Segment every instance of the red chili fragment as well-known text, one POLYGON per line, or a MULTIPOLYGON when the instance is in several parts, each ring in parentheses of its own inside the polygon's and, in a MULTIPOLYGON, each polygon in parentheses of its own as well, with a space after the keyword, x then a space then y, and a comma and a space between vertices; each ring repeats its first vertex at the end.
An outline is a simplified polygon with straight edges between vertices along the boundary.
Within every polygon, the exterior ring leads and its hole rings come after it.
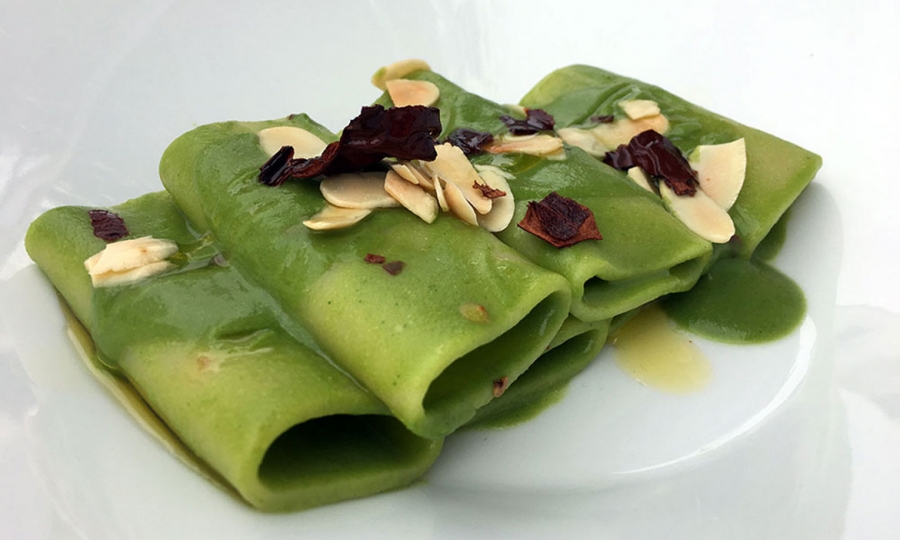
POLYGON ((382 268, 391 275, 394 276, 398 275, 403 269, 405 267, 405 263, 401 261, 393 261, 382 264, 382 268))
POLYGON ((473 182, 473 188, 480 190, 485 197, 489 199, 493 199, 505 196, 506 192, 502 190, 493 188, 487 185, 477 182, 473 182))
POLYGON ((614 151, 608 152, 604 158, 604 163, 623 171, 635 166, 641 167, 647 175, 661 179, 678 195, 684 195, 693 196, 696 192, 696 177, 688 162, 677 147, 667 138, 653 130, 647 130, 637 135, 626 145, 621 145, 614 151))
POLYGON ((603 238, 598 230, 594 216, 590 209, 569 198, 564 197, 552 192, 539 202, 530 201, 525 216, 518 224, 520 228, 544 240, 558 248, 567 247, 585 240, 599 240, 603 238))
POLYGON ((329 144, 321 156, 305 159, 292 159, 292 150, 290 157, 285 158, 284 148, 273 156, 261 167, 260 182, 270 186, 276 186, 291 178, 311 178, 322 175, 332 175, 363 170, 376 164, 386 157, 393 157, 404 160, 419 159, 432 162, 436 157, 435 138, 442 130, 438 108, 418 106, 385 108, 379 105, 362 108, 360 115, 353 119, 343 131, 340 140, 329 144))
POLYGON ((497 380, 493 381, 493 395, 495 398, 499 397, 504 393, 508 386, 508 377, 504 376, 497 380))
POLYGON ((269 160, 260 167, 259 182, 269 186, 276 186, 280 185, 289 178, 289 168, 293 159, 294 150, 292 146, 282 146, 269 160))
POLYGON ((494 138, 491 133, 478 131, 462 127, 456 129, 447 137, 446 141, 461 149, 465 155, 470 156, 483 152, 483 146, 492 142, 494 138))
POLYGON ((525 135, 537 133, 539 131, 552 130, 555 124, 555 119, 548 113, 541 109, 526 109, 526 119, 520 120, 507 115, 500 116, 500 120, 508 127, 510 132, 514 135, 525 135))
POLYGON ((105 210, 96 209, 88 211, 91 221, 94 236, 108 242, 113 242, 129 235, 128 230, 122 218, 116 214, 105 210))
POLYGON ((590 117, 590 121, 597 123, 611 123, 615 120, 613 115, 596 115, 590 117))
POLYGON ((371 264, 381 264, 385 263, 386 259, 384 256, 370 253, 365 256, 364 261, 371 264))

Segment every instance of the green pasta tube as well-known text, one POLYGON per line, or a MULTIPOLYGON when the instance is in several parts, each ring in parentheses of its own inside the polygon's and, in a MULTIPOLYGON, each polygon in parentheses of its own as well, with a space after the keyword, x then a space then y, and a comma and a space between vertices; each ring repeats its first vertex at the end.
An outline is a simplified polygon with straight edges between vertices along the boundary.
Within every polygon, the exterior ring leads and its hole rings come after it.
POLYGON ((285 119, 254 123, 229 122, 202 126, 178 138, 166 151, 159 166, 163 184, 198 229, 209 229, 229 259, 251 280, 269 292, 291 318, 306 328, 333 361, 381 400, 412 431, 426 437, 441 437, 463 424, 493 398, 495 382, 505 378, 511 385, 545 349, 569 312, 570 292, 564 278, 533 264, 483 230, 444 216, 429 224, 402 208, 379 209, 354 226, 336 231, 312 231, 302 224, 324 206, 317 181, 293 181, 272 188, 259 183, 259 169, 268 157, 259 144, 258 131, 273 126, 299 126, 327 141, 335 137, 302 114, 285 119), (368 254, 402 263, 402 271, 392 273, 366 261, 368 254))
MULTIPOLYGON (((483 155, 472 159, 476 164, 494 164, 515 177, 508 184, 515 195, 516 209, 512 224, 496 236, 534 263, 567 277, 573 295, 571 313, 582 320, 593 321, 609 319, 669 293, 687 290, 695 283, 708 263, 712 250, 711 244, 695 235, 666 210, 659 198, 641 189, 618 172, 592 158, 579 149, 568 147, 565 159, 546 159, 523 154, 483 155), (603 239, 599 241, 587 241, 560 249, 515 226, 525 215, 529 203, 542 199, 553 191, 590 208, 603 239)), ((440 109, 444 137, 458 128, 467 128, 499 135, 508 129, 499 117, 513 113, 510 109, 468 92, 439 75, 429 71, 418 71, 406 77, 431 82, 440 88, 440 100, 434 105, 440 109)), ((390 97, 386 93, 377 103, 391 105, 390 97)))
POLYGON ((584 370, 597 356, 605 344, 609 332, 610 324, 609 320, 586 323, 570 315, 564 323, 548 348, 522 376, 499 397, 480 409, 470 425, 489 424, 502 424, 509 420, 518 420, 525 413, 535 408, 539 411, 543 405, 543 400, 552 399, 555 392, 561 391, 570 380, 584 370))
POLYGON ((595 119, 605 117, 620 118, 624 116, 620 103, 631 100, 651 100, 657 103, 660 111, 668 120, 669 128, 664 134, 687 156, 699 145, 713 145, 727 143, 743 138, 746 145, 746 176, 741 190, 729 213, 735 225, 736 239, 718 250, 722 253, 730 251, 741 257, 749 257, 759 244, 812 179, 821 165, 821 157, 776 137, 725 118, 690 103, 660 88, 590 66, 574 65, 557 70, 545 77, 521 100, 521 106, 544 109, 555 117, 557 128, 596 125, 595 119))
POLYGON ((46 212, 33 223, 25 240, 28 252, 46 274, 93 337, 103 369, 126 380, 202 465, 210 468, 252 505, 266 511, 296 510, 362 496, 407 485, 421 475, 437 457, 442 441, 417 437, 391 416, 385 405, 319 354, 303 329, 284 316, 274 301, 224 260, 207 236, 197 237, 167 194, 154 192, 111 209, 126 223, 131 238, 150 236, 175 242, 179 251, 169 257, 165 273, 113 286, 94 286, 83 262, 107 246, 94 235, 87 207, 61 207, 46 212))

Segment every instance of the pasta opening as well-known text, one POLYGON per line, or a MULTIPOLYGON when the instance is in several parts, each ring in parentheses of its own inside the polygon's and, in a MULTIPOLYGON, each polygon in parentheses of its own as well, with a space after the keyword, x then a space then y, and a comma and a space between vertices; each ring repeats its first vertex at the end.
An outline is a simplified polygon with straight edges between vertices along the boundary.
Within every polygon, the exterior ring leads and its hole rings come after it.
POLYGON ((301 485, 308 487, 318 484, 340 483, 339 479, 351 479, 395 469, 405 469, 428 448, 428 442, 411 434, 396 418, 380 415, 335 415, 310 420, 294 426, 287 430, 274 441, 265 454, 258 471, 260 481, 272 490, 292 488, 301 485))

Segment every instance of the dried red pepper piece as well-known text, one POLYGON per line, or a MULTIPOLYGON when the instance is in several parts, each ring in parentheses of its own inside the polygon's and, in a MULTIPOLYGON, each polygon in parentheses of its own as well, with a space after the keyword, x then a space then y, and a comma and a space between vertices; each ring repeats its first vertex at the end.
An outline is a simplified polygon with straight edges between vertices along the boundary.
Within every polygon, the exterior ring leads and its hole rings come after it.
POLYGON ((371 264, 381 264, 385 263, 386 259, 384 256, 370 253, 365 256, 364 261, 371 264))
POLYGON ((405 267, 405 263, 401 261, 392 261, 382 265, 382 268, 391 275, 394 276, 398 275, 405 267))
POLYGON ((492 142, 495 139, 491 133, 478 131, 462 127, 456 129, 447 137, 446 141, 461 149, 465 155, 470 156, 483 152, 483 146, 492 142))
POLYGON ((632 138, 628 145, 621 145, 614 151, 608 152, 602 161, 613 167, 624 171, 634 166, 640 167, 647 174, 653 177, 661 178, 677 195, 684 195, 693 196, 696 192, 697 180, 694 172, 678 148, 667 138, 653 130, 647 130, 632 138))
POLYGON ((292 154, 286 158, 286 152, 284 148, 270 158, 260 169, 259 182, 274 187, 292 178, 311 178, 322 175, 331 175, 359 171, 376 164, 387 156, 405 160, 419 159, 429 161, 436 159, 435 138, 442 130, 438 108, 418 106, 385 108, 379 105, 362 108, 360 115, 353 119, 343 131, 340 140, 329 144, 321 156, 308 159, 293 159, 292 154))
POLYGON ((276 186, 281 184, 289 178, 289 172, 288 170, 293 159, 294 149, 290 146, 282 146, 260 169, 259 181, 264 184, 270 186, 276 186))
POLYGON ((114 242, 129 235, 129 232, 122 218, 116 214, 105 210, 98 209, 88 210, 91 221, 94 236, 108 242, 114 242))
POLYGON ((473 182, 473 188, 480 190, 481 192, 486 198, 493 199, 505 196, 507 193, 503 190, 492 188, 488 185, 477 182, 473 182))
POLYGON ((552 192, 539 202, 529 201, 525 217, 517 225, 524 230, 544 240, 558 248, 567 247, 582 241, 591 239, 598 240, 603 238, 598 230, 594 216, 590 209, 569 198, 560 196, 556 192, 552 192))
POLYGON ((555 124, 555 120, 552 115, 541 109, 526 109, 526 119, 520 120, 507 115, 500 116, 500 120, 505 124, 513 135, 527 135, 536 133, 540 131, 552 130, 555 124))

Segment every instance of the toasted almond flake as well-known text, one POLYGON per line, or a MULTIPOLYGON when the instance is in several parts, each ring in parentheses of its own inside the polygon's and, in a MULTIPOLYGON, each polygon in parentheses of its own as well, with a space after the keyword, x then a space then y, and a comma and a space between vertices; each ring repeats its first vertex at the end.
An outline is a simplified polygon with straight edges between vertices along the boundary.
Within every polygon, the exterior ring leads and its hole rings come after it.
POLYGON ((478 225, 477 215, 470 203, 466 199, 461 189, 454 182, 447 182, 444 191, 444 196, 450 212, 466 223, 474 226, 478 225))
POLYGON ((664 182, 659 183, 660 194, 672 213, 697 235, 713 243, 727 243, 735 233, 733 221, 727 212, 699 189, 693 196, 679 196, 664 182))
POLYGON ((580 148, 590 155, 597 157, 602 157, 610 150, 600 142, 591 130, 587 130, 578 128, 563 128, 556 131, 560 138, 567 144, 580 148))
POLYGON ((421 105, 419 106, 430 106, 436 103, 440 96, 440 90, 436 85, 428 81, 413 80, 407 79, 393 79, 385 82, 386 88, 390 96, 391 100, 396 107, 421 105))
POLYGON ((444 194, 444 189, 442 186, 442 181, 437 177, 434 182, 435 192, 436 197, 438 201, 440 209, 444 212, 449 212, 449 207, 444 194))
POLYGON ((515 178, 513 174, 497 166, 493 165, 475 164, 474 167, 479 174, 488 171, 493 174, 496 174, 501 176, 507 180, 511 180, 515 178))
POLYGON ((343 208, 364 209, 387 208, 399 206, 398 202, 384 190, 385 172, 362 172, 360 173, 347 173, 325 178, 320 183, 320 190, 324 198, 332 205, 343 208))
POLYGON ((480 172, 481 176, 485 183, 491 188, 504 191, 507 195, 493 199, 491 211, 486 214, 477 216, 478 225, 490 232, 498 232, 506 229, 513 217, 515 210, 515 204, 513 194, 505 177, 496 171, 500 169, 495 168, 485 169, 480 172))
POLYGON ((688 160, 692 168, 697 174, 699 186, 704 192, 725 210, 729 210, 736 200, 742 188, 746 173, 746 147, 745 142, 743 138, 725 144, 697 146, 688 160))
POLYGON ((400 204, 428 223, 432 223, 437 217, 439 212, 437 200, 420 186, 411 183, 405 180, 393 171, 389 171, 385 177, 384 186, 384 190, 397 200, 400 204))
POLYGON ((420 185, 429 190, 434 190, 434 174, 431 172, 424 169, 422 162, 418 160, 410 161, 408 166, 411 171, 416 177, 420 185))
POLYGON ((494 154, 511 153, 520 153, 538 156, 548 156, 556 154, 563 149, 563 144, 561 139, 547 134, 535 134, 537 135, 517 136, 505 136, 486 146, 485 149, 489 152, 494 154))
POLYGON ((655 101, 649 100, 642 100, 633 100, 623 101, 618 103, 619 107, 623 110, 628 117, 633 120, 660 115, 661 113, 659 106, 655 101))
POLYGON ((107 287, 134 283, 176 268, 170 261, 161 261, 153 262, 137 267, 119 271, 112 271, 96 274, 91 274, 92 285, 96 288, 107 287))
POLYGON ((599 124, 590 130, 602 145, 609 149, 614 149, 623 144, 627 144, 633 137, 643 132, 651 129, 661 134, 665 134, 669 127, 668 119, 663 115, 658 115, 634 120, 627 118, 623 118, 610 123, 599 124))
POLYGON ((293 158, 310 158, 320 156, 327 145, 321 138, 304 129, 292 126, 279 126, 261 130, 257 133, 262 148, 270 158, 284 146, 291 146, 294 150, 293 158))
POLYGON ((373 85, 382 90, 386 90, 386 81, 403 78, 412 73, 418 71, 431 71, 430 65, 423 60, 417 59, 406 59, 382 67, 373 74, 371 81, 373 85))
POLYGON ((655 193, 645 172, 639 167, 630 167, 626 173, 628 177, 638 185, 651 193, 655 193))
POLYGON ((331 230, 349 227, 357 223, 373 211, 369 209, 350 209, 337 207, 326 203, 325 207, 307 220, 303 222, 305 226, 313 230, 331 230))
POLYGON ((390 165, 391 169, 404 179, 408 181, 413 184, 420 184, 418 177, 411 171, 410 167, 403 163, 398 162, 390 165))
POLYGON ((523 117, 527 117, 527 112, 526 108, 520 105, 516 104, 505 104, 504 106, 507 110, 516 115, 523 117))
POLYGON ((164 239, 157 239, 149 236, 139 238, 120 241, 108 244, 106 248, 85 261, 85 267, 91 276, 124 271, 133 269, 164 260, 178 251, 177 243, 164 239))
MULTIPOLYGON (((435 146, 437 158, 430 162, 422 162, 423 167, 436 175, 448 184, 453 184, 458 187, 464 197, 478 213, 485 214, 489 212, 492 204, 491 200, 484 196, 479 189, 472 187, 476 183, 482 183, 481 178, 461 149, 448 143, 435 146)), ((449 193, 445 189, 445 196, 449 193)))

